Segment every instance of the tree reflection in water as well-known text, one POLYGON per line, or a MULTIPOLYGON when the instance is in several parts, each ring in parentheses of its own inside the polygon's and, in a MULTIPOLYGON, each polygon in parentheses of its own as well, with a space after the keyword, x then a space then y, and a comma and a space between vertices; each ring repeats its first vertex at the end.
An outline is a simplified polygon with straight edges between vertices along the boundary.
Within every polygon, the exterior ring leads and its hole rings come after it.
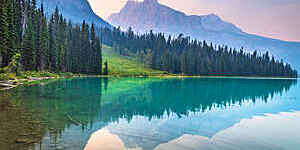
MULTIPOLYGON (((58 147, 61 141, 69 140, 63 138, 66 131, 72 128, 81 130, 79 134, 83 134, 85 138, 80 135, 78 135, 81 142, 73 141, 83 149, 90 135, 90 134, 112 122, 116 122, 121 119, 126 119, 129 123, 134 116, 142 116, 148 118, 149 122, 153 118, 160 118, 167 114, 176 114, 178 118, 184 116, 188 116, 192 112, 206 112, 216 108, 225 109, 229 108, 234 105, 242 105, 249 102, 254 103, 258 100, 268 103, 274 95, 282 93, 289 90, 293 85, 297 84, 297 80, 272 79, 245 79, 223 78, 199 78, 177 79, 141 78, 122 78, 118 79, 104 78, 83 78, 79 79, 61 80, 46 84, 42 84, 35 86, 23 88, 18 88, 0 93, 2 95, 8 95, 9 104, 14 105, 14 111, 8 110, 7 101, 0 100, 0 119, 6 121, 5 125, 1 120, 0 136, 1 146, 17 145, 21 143, 26 145, 30 144, 23 141, 16 141, 21 136, 15 133, 15 137, 9 137, 9 131, 18 128, 11 124, 17 124, 21 128, 22 125, 28 126, 26 121, 33 122, 37 124, 32 126, 32 130, 21 129, 24 134, 36 133, 39 138, 35 138, 34 143, 41 142, 42 137, 50 137, 47 147, 58 147), (26 115, 30 114, 30 119, 26 118, 23 111, 27 112, 26 115), (10 142, 4 140, 9 138, 10 142)), ((22 146, 22 149, 26 149, 26 146, 22 146)), ((40 149, 38 145, 36 149, 40 149)))

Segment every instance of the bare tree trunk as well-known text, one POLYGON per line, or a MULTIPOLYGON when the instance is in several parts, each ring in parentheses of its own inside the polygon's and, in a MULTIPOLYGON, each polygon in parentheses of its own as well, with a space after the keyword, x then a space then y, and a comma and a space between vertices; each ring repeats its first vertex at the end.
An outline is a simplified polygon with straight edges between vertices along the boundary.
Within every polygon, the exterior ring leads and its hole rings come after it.
POLYGON ((22 15, 22 25, 23 23, 22 30, 22 37, 24 37, 26 26, 27 28, 27 21, 28 23, 27 19, 28 21, 28 15, 27 17, 28 12, 27 8, 25 4, 25 2, 23 2, 23 5, 22 10, 23 8, 22 15))

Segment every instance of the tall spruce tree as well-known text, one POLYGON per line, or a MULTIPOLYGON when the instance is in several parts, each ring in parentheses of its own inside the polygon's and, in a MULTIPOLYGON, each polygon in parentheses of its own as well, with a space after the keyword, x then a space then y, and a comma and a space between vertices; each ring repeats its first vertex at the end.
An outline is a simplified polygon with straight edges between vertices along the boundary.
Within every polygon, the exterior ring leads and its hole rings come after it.
POLYGON ((96 37, 96 42, 95 46, 96 50, 96 59, 95 66, 96 74, 102 74, 102 46, 101 41, 99 37, 96 37))
POLYGON ((8 46, 9 42, 9 30, 8 13, 8 6, 6 2, 6 0, 0 0, 0 35, 0 67, 7 66, 9 61, 9 52, 10 50, 8 46))
POLYGON ((48 69, 50 59, 49 61, 49 36, 47 22, 46 17, 44 15, 43 8, 43 4, 41 7, 41 19, 40 23, 39 40, 39 45, 38 49, 39 53, 38 68, 41 71, 48 69))
POLYGON ((33 42, 34 40, 33 35, 32 31, 33 33, 32 20, 31 22, 32 17, 30 16, 29 15, 29 20, 25 31, 25 35, 24 39, 21 53, 22 57, 22 64, 25 70, 34 70, 35 68, 34 59, 35 59, 34 55, 33 46, 34 43, 33 42))

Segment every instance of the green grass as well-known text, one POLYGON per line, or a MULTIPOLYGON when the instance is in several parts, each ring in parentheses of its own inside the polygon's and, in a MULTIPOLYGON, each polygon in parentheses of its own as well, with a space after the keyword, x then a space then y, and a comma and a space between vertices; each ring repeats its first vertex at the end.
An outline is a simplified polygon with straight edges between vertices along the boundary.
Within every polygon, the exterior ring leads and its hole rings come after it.
POLYGON ((110 46, 103 45, 103 50, 102 48, 103 56, 103 62, 107 61, 108 63, 108 67, 109 75, 124 76, 158 76, 166 74, 166 72, 150 69, 152 68, 147 67, 142 64, 138 62, 136 58, 132 57, 121 56, 114 51, 113 48, 109 47, 110 46))

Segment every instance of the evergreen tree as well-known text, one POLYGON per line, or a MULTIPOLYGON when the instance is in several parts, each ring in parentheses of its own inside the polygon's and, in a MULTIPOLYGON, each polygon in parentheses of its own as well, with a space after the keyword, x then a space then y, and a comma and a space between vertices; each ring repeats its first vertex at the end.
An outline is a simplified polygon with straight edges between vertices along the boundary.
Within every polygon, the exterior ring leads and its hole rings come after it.
POLYGON ((9 52, 10 50, 8 46, 9 42, 9 31, 8 14, 8 7, 6 1, 7 0, 0 0, 0 35, 0 67, 7 66, 9 61, 9 52))
POLYGON ((12 58, 16 52, 16 43, 17 45, 16 38, 16 31, 15 14, 15 9, 16 5, 14 0, 7 0, 7 7, 8 11, 7 12, 8 28, 9 32, 8 33, 8 46, 7 44, 8 50, 8 58, 12 58))
POLYGON ((33 29, 31 20, 31 16, 29 16, 29 21, 27 27, 25 31, 25 35, 23 43, 23 48, 21 52, 22 58, 22 63, 25 70, 33 70, 35 69, 34 60, 33 42, 33 35, 32 31, 33 29))
POLYGON ((54 17, 52 16, 50 20, 48 28, 49 33, 48 37, 49 35, 49 49, 48 53, 50 64, 49 62, 49 67, 48 67, 50 71, 56 71, 57 66, 57 62, 56 47, 55 29, 55 26, 54 17))
POLYGON ((108 62, 106 60, 104 63, 104 69, 103 73, 104 75, 108 75, 108 62))
POLYGON ((14 15, 13 13, 14 21, 14 28, 15 28, 13 32, 16 34, 14 34, 15 38, 15 44, 16 50, 19 54, 20 51, 19 51, 21 47, 22 39, 22 7, 21 0, 15 0, 14 3, 14 15))
POLYGON ((40 42, 38 50, 39 52, 38 69, 42 71, 48 69, 49 63, 49 43, 49 36, 47 24, 47 21, 45 17, 42 17, 41 21, 41 25, 39 33, 39 42, 40 42))
MULTIPOLYGON (((94 73, 98 74, 102 74, 102 45, 99 37, 96 37, 96 41, 95 46, 96 50, 95 48, 96 52, 96 58, 95 62, 96 60, 95 65, 96 63, 95 68, 96 72, 94 73)), ((107 71, 108 73, 108 69, 107 67, 107 71)))
POLYGON ((68 72, 72 72, 73 55, 73 50, 72 48, 73 40, 74 36, 73 38, 73 32, 72 34, 73 28, 72 30, 73 26, 71 20, 69 20, 66 33, 66 46, 67 44, 66 51, 66 71, 68 72))

